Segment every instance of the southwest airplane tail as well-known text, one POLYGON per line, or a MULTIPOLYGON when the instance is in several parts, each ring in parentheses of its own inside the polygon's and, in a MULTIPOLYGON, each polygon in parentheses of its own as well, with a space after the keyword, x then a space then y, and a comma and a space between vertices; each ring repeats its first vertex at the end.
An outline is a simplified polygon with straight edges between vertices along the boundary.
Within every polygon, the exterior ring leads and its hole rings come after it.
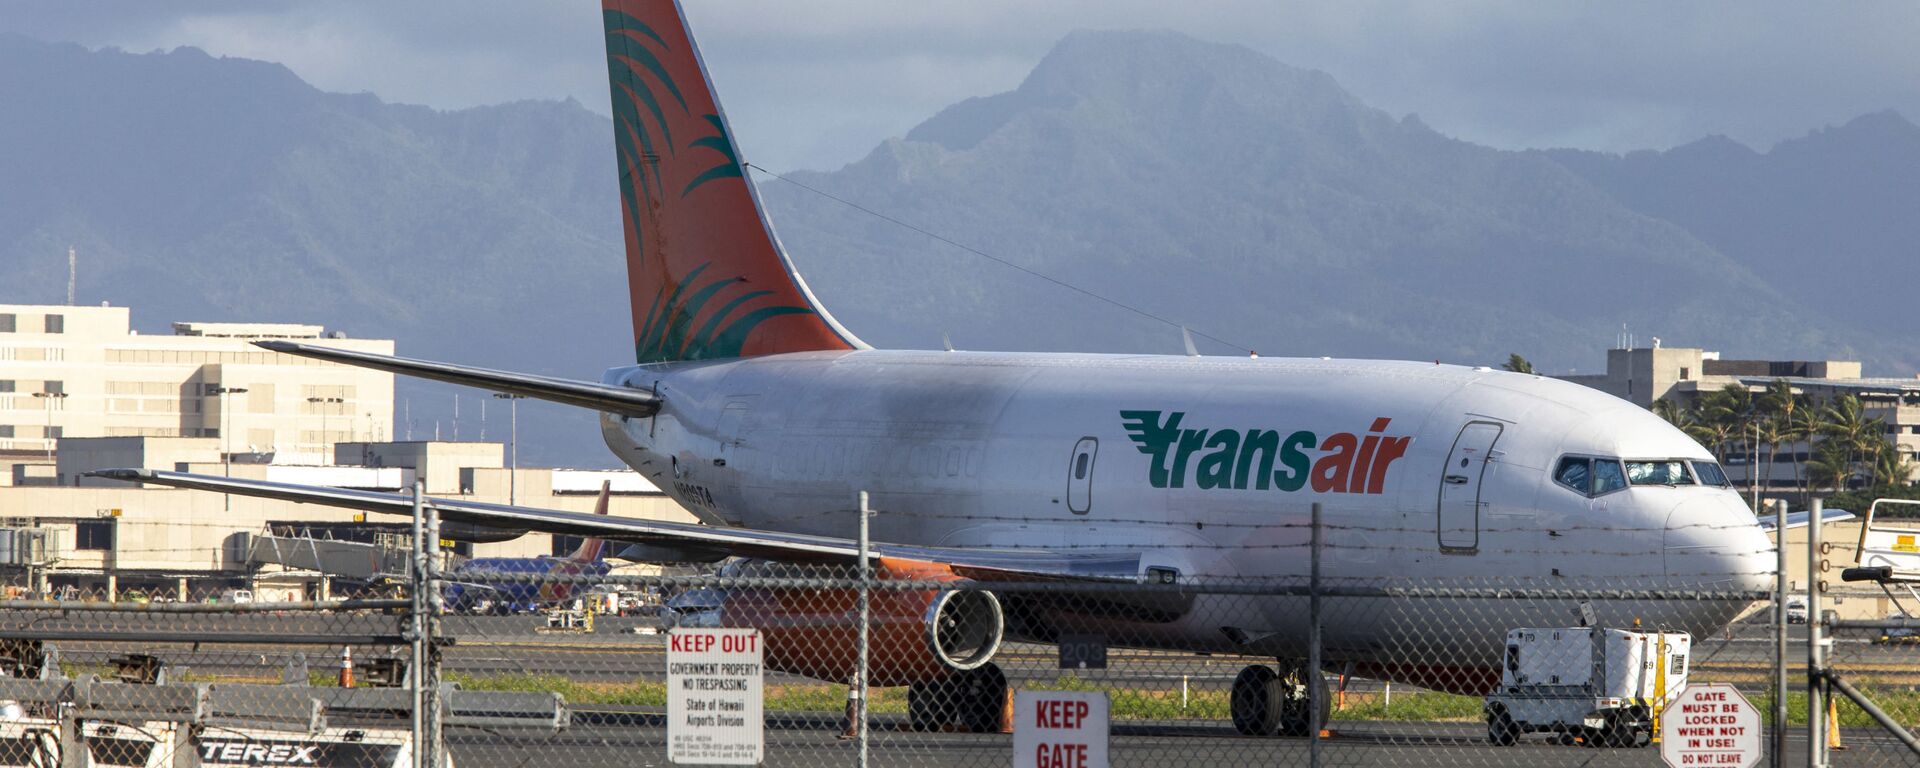
POLYGON ((857 349, 865 347, 820 307, 793 269, 765 217, 678 4, 653 0, 606 0, 603 13, 636 358, 641 363, 730 358, 788 352, 857 349))

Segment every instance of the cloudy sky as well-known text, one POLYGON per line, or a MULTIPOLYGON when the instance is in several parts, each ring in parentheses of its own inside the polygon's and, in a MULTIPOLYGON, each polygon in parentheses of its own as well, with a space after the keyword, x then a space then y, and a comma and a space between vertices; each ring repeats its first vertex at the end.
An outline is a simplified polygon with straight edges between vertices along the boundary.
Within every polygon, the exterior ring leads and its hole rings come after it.
MULTIPOLYGON (((1325 70, 1365 101, 1397 115, 1413 113, 1444 133, 1499 147, 1665 148, 1718 132, 1758 148, 1869 112, 1891 108, 1920 120, 1920 2, 1554 3, 1519 0, 1424 2, 1225 0, 1051 0, 1043 4, 1010 0, 694 0, 687 11, 747 155, 769 167, 826 169, 848 162, 956 100, 1012 89, 1057 39, 1076 28, 1172 28, 1206 40, 1241 43, 1296 66, 1325 70)), ((450 109, 524 98, 573 98, 604 114, 607 100, 597 3, 517 0, 330 1, 7 0, 5 29, 40 38, 143 51, 191 44, 217 54, 280 61, 319 87, 450 109)))

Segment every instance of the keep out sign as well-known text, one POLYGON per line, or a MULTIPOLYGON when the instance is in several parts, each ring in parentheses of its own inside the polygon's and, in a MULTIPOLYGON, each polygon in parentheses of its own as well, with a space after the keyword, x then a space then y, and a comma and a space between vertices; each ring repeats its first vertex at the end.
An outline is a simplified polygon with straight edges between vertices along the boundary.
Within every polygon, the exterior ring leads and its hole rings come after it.
POLYGON ((676 628, 669 633, 667 655, 668 759, 675 764, 755 765, 764 760, 763 685, 763 650, 760 636, 755 629, 700 629, 676 628))
POLYGON ((1015 768, 1104 768, 1108 767, 1109 702, 1105 692, 1018 691, 1015 697, 1013 748, 1015 768))

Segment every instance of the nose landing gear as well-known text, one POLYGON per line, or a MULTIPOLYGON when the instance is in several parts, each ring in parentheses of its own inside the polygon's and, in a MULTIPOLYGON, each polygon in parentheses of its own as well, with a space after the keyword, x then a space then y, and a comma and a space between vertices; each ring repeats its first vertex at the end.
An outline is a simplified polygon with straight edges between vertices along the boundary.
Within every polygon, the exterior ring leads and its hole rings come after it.
POLYGON ((1231 690, 1230 709, 1234 727, 1242 735, 1305 737, 1312 733, 1313 721, 1310 715, 1316 708, 1323 728, 1331 710, 1325 677, 1317 670, 1309 670, 1305 662, 1282 659, 1280 663, 1281 672, 1265 665, 1253 665, 1243 668, 1236 677, 1231 690))

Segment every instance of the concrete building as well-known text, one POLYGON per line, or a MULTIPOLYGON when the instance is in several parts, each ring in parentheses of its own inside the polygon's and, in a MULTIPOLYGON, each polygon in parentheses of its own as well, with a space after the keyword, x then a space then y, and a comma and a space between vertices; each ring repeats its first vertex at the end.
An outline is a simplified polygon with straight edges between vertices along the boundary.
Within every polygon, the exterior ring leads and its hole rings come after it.
POLYGON ((1730 384, 1741 384, 1756 379, 1766 383, 1776 378, 1860 381, 1861 365, 1855 361, 1792 361, 1722 360, 1719 353, 1695 348, 1652 347, 1607 350, 1607 373, 1594 375, 1573 375, 1557 377, 1604 391, 1650 409, 1655 401, 1672 396, 1687 405, 1697 394, 1719 390, 1730 384))
POLYGON ((392 355, 392 340, 348 339, 313 325, 174 322, 171 335, 141 335, 131 327, 128 308, 27 305, 0 305, 0 463, 13 470, 0 475, 0 484, 50 482, 53 474, 33 465, 49 464, 60 437, 177 437, 210 439, 220 455, 250 454, 284 463, 323 464, 333 458, 329 446, 338 442, 390 439, 393 413, 392 374, 268 352, 249 344, 257 339, 320 339, 342 348, 392 355))
MULTIPOLYGON (((513 494, 523 506, 590 512, 603 481, 612 482, 609 515, 688 522, 695 519, 635 472, 619 471, 505 468, 501 443, 402 442, 342 444, 336 465, 226 464, 213 438, 116 437, 63 439, 59 451, 62 485, 0 488, 0 538, 15 543, 0 550, 1 585, 57 593, 65 589, 101 596, 131 592, 198 598, 244 584, 272 597, 312 597, 328 590, 331 581, 376 582, 383 563, 365 560, 408 546, 408 520, 339 509, 196 491, 140 487, 84 475, 93 469, 137 467, 372 490, 405 491, 417 477, 434 496, 505 504, 513 494), (306 561, 262 552, 271 546, 301 548, 318 560, 303 568, 285 564, 306 561), (38 553, 17 545, 28 536, 46 541, 38 553)), ((479 557, 527 557, 569 552, 576 542, 543 534, 532 534, 507 542, 455 546, 455 555, 479 557)))
MULTIPOLYGON (((1906 458, 1920 464, 1920 378, 1863 378, 1860 362, 1828 360, 1806 361, 1723 360, 1718 353, 1695 348, 1608 349, 1606 374, 1563 376, 1559 378, 1592 387, 1649 408, 1659 399, 1668 398, 1689 406, 1700 396, 1733 385, 1761 391, 1777 380, 1785 380, 1796 393, 1807 395, 1818 406, 1845 394, 1860 398, 1866 418, 1881 420, 1890 438, 1906 458)), ((1811 449, 1806 443, 1790 443, 1754 452, 1737 443, 1724 458, 1728 477, 1742 488, 1758 483, 1768 488, 1797 487, 1811 449), (1755 468, 1771 457, 1773 466, 1755 468)))

